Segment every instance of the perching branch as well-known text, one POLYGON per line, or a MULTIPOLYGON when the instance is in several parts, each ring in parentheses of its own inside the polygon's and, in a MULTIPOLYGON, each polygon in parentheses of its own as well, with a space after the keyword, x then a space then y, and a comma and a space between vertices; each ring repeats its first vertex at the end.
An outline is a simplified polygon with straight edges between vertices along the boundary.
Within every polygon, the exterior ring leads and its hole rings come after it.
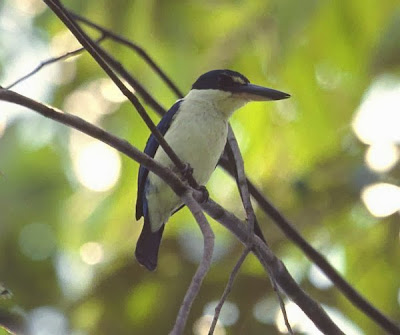
POLYGON ((170 334, 175 335, 183 334, 185 325, 192 305, 200 289, 202 282, 210 268, 211 264, 214 247, 214 234, 204 214, 202 209, 191 193, 187 192, 181 197, 185 199, 185 203, 190 205, 189 209, 196 220, 202 232, 204 241, 203 252, 203 256, 196 272, 192 279, 182 304, 179 310, 175 325, 170 334))
MULTIPOLYGON (((249 227, 249 236, 253 236, 255 224, 258 225, 250 197, 246 175, 245 176, 244 162, 240 151, 239 146, 232 129, 229 125, 227 144, 227 151, 231 153, 233 157, 233 161, 235 162, 235 174, 237 183, 241 197, 244 208, 245 208, 247 220, 249 227)), ((283 301, 279 291, 279 288, 276 284, 274 276, 270 276, 271 282, 275 292, 276 292, 280 307, 284 317, 285 323, 287 327, 289 334, 293 334, 291 327, 288 320, 284 302, 283 301)), ((251 247, 250 243, 247 247, 251 247)))
POLYGON ((289 334, 292 335, 294 335, 293 331, 290 324, 285 306, 279 287, 276 282, 274 278, 275 277, 270 276, 272 286, 277 296, 280 307, 284 320, 285 324, 289 334))
MULTIPOLYGON (((339 328, 335 325, 319 304, 310 298, 297 284, 287 271, 283 264, 278 260, 264 242, 254 235, 250 236, 247 228, 244 223, 218 205, 210 199, 205 203, 200 204, 203 209, 212 217, 226 227, 237 236, 242 243, 247 246, 250 243, 253 247, 253 251, 265 268, 270 270, 276 281, 283 290, 308 316, 323 333, 329 335, 343 335, 339 328)), ((151 158, 134 147, 127 142, 93 125, 74 115, 65 114, 19 94, 2 88, 0 88, 0 100, 11 102, 28 108, 54 120, 76 129, 107 144, 136 161, 143 165, 164 180, 174 191, 178 196, 182 197, 188 190, 188 186, 182 183, 178 176, 170 170, 162 166, 151 158)), ((192 189, 193 195, 201 197, 201 192, 192 189)), ((189 208, 196 213, 197 209, 189 208)), ((191 202, 185 205, 191 206, 191 202)), ((181 199, 185 202, 186 198, 181 199)))
POLYGON ((255 219, 255 215, 253 207, 251 201, 244 168, 244 162, 236 139, 231 126, 229 124, 228 130, 228 134, 227 141, 233 156, 233 161, 235 162, 236 174, 236 178, 239 191, 246 214, 246 216, 251 233, 252 234, 254 230, 255 219))
POLYGON ((227 297, 231 291, 234 283, 234 281, 243 263, 250 252, 252 250, 248 247, 245 248, 247 249, 245 249, 236 263, 231 273, 228 281, 224 290, 223 294, 220 299, 216 307, 215 306, 215 311, 208 335, 213 335, 218 319, 224 303, 225 303, 227 297))

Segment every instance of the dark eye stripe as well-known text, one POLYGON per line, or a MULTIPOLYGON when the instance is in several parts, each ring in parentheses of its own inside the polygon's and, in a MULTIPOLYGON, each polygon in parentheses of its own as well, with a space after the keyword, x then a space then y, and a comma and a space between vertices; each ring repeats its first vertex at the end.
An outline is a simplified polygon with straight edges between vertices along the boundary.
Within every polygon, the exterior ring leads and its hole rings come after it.
POLYGON ((206 73, 200 76, 192 86, 192 89, 220 89, 225 90, 225 89, 229 90, 229 87, 236 87, 249 84, 249 82, 247 78, 239 73, 238 72, 225 69, 226 70, 213 70, 206 73))
POLYGON ((245 85, 247 84, 242 78, 238 77, 232 77, 228 75, 224 75, 224 74, 219 77, 219 84, 220 88, 231 87, 245 85))

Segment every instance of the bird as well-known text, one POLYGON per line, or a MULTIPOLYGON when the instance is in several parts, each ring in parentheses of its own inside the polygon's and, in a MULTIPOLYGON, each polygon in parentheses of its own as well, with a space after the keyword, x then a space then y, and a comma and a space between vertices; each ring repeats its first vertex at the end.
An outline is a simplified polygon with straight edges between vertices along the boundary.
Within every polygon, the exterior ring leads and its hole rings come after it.
MULTIPOLYGON (((195 81, 187 95, 176 102, 161 119, 157 127, 169 145, 183 162, 190 165, 193 176, 199 185, 205 185, 215 169, 222 154, 227 141, 228 125, 229 118, 238 109, 251 101, 258 101, 279 100, 289 98, 289 94, 276 90, 252 84, 245 76, 235 71, 224 69, 206 72, 195 81)), ((159 249, 165 225, 170 217, 176 212, 183 207, 182 201, 164 181, 141 164, 139 168, 136 209, 136 221, 144 216, 144 224, 136 246, 135 255, 138 262, 152 272, 157 266, 159 249)), ((176 167, 162 148, 153 134, 151 134, 143 152, 152 157, 159 163, 177 172, 176 167)), ((254 228, 255 233, 265 241, 258 224, 254 228)))

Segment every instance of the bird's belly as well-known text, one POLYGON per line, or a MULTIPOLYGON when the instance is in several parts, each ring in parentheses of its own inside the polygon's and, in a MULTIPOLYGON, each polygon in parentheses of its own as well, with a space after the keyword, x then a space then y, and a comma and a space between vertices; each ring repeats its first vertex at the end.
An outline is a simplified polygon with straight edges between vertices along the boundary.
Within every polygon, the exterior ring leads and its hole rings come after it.
MULTIPOLYGON (((215 168, 222 153, 226 142, 227 134, 227 122, 222 119, 217 119, 210 123, 200 117, 198 120, 192 118, 185 121, 173 124, 165 136, 165 139, 182 161, 189 164, 193 170, 194 179, 201 185, 206 184, 215 168)), ((165 182, 152 173, 149 173, 149 183, 146 193, 149 209, 150 219, 153 231, 157 230, 166 222, 173 211, 183 204, 180 199, 165 182)), ((168 167, 174 170, 174 165, 160 146, 155 155, 154 159, 163 165, 168 167)))
MULTIPOLYGON (((208 180, 213 172, 225 146, 227 134, 227 123, 224 119, 214 118, 211 121, 204 117, 192 118, 191 118, 174 124, 167 133, 165 137, 166 140, 183 162, 189 163, 193 170, 194 176, 199 184, 205 184, 208 180)), ((155 159, 161 163, 170 167, 174 166, 163 150, 160 148, 155 155, 155 159)))

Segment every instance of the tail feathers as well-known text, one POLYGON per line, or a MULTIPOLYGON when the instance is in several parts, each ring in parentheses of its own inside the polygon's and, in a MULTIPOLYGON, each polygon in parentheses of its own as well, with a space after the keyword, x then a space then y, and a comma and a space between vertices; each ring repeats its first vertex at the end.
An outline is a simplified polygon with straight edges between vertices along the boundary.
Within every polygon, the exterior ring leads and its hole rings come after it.
POLYGON ((157 266, 158 254, 163 232, 164 228, 163 224, 158 231, 154 232, 151 231, 150 223, 145 216, 145 222, 141 233, 136 246, 135 255, 137 260, 141 265, 145 266, 148 270, 153 271, 155 270, 157 266))

